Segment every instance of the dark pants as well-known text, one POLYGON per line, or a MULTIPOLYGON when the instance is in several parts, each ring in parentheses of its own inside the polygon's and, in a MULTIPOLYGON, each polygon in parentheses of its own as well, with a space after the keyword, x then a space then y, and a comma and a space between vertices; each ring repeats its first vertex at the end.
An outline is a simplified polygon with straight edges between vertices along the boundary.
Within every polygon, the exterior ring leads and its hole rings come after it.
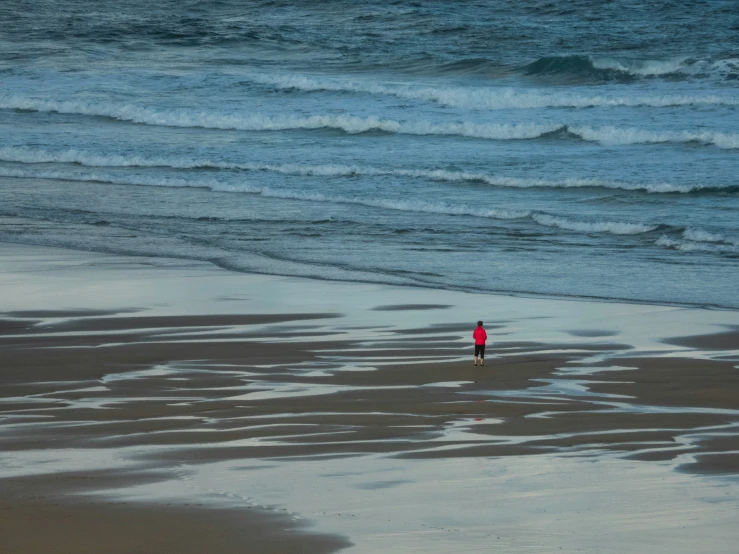
POLYGON ((478 356, 482 359, 484 359, 485 355, 485 344, 481 344, 481 345, 476 344, 475 347, 475 357, 479 357, 478 356))

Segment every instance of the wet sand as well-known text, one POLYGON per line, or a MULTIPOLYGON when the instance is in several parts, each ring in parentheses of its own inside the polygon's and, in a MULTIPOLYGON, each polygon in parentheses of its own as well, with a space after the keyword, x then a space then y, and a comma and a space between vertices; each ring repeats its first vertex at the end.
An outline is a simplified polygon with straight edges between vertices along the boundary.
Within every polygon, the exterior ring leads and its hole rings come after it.
MULTIPOLYGON (((3 552, 134 552, 138 551, 229 552, 431 551, 428 546, 472 552, 506 542, 506 552, 532 551, 531 535, 522 536, 519 523, 544 509, 548 499, 521 506, 516 521, 505 524, 460 522, 477 490, 510 495, 511 506, 526 491, 496 482, 475 467, 495 468, 556 491, 562 475, 583 475, 583 484, 568 493, 573 498, 599 490, 603 502, 620 497, 619 485, 600 490, 624 471, 633 473, 630 511, 666 510, 653 551, 678 552, 696 546, 671 530, 678 524, 695 538, 714 537, 700 551, 719 552, 739 535, 727 522, 739 515, 736 477, 739 473, 739 335, 736 312, 489 296, 235 274, 197 263, 128 258, 0 244, 0 445, 0 538, 3 552), (638 486, 653 485, 673 478, 692 507, 693 524, 669 515, 669 497, 639 497, 638 486), (488 321, 489 355, 485 368, 471 366, 470 323, 481 317, 488 321), (398 529, 398 520, 382 522, 400 498, 420 514, 398 529), (457 508, 444 518, 427 507, 431 486, 434 500, 457 508), (441 483, 451 466, 465 467, 462 481, 444 487, 441 483), (706 500, 715 488, 728 494, 720 508, 706 500), (584 460, 600 464, 590 482, 584 460)), ((630 552, 617 536, 648 537, 634 521, 622 522, 622 514, 598 507, 596 524, 542 542, 543 548, 584 546, 598 552, 630 552), (600 524, 614 535, 604 544, 600 524)))
POLYGON ((205 552, 233 553, 258 552, 273 554, 312 552, 333 552, 351 543, 344 539, 298 532, 295 523, 288 518, 252 510, 224 509, 182 505, 84 501, 60 501, 53 495, 45 495, 37 499, 10 500, 0 502, 0 544, 3 552, 13 553, 96 554, 101 552, 117 554, 173 552, 191 554, 201 554, 205 552))

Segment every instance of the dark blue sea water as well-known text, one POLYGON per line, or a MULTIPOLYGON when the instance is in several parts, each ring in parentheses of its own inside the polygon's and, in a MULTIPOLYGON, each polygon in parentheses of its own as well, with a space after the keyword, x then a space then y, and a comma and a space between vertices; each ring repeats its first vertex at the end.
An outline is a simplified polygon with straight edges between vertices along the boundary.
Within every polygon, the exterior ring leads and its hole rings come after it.
POLYGON ((483 291, 499 291, 739 308, 739 3, 732 1, 376 1, 248 2, 5 0, 0 8, 0 240, 111 252, 199 259, 242 271, 483 291))

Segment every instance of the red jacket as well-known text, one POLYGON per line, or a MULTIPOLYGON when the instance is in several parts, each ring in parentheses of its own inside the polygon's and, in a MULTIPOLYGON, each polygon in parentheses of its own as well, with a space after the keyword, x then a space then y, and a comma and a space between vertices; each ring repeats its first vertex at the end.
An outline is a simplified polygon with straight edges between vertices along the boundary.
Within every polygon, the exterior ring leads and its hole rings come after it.
POLYGON ((472 335, 476 345, 484 345, 487 338, 486 331, 481 327, 476 327, 472 335))

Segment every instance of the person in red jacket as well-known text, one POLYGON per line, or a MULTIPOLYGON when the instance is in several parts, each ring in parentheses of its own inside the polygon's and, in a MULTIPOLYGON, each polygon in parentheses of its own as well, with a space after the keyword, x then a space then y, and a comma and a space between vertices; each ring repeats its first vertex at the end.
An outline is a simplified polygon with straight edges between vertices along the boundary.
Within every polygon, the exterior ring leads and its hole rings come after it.
POLYGON ((485 347, 485 343, 487 338, 487 334, 483 327, 483 322, 478 320, 477 325, 472 334, 475 344, 474 365, 477 366, 478 355, 480 359, 480 365, 484 367, 485 347))

